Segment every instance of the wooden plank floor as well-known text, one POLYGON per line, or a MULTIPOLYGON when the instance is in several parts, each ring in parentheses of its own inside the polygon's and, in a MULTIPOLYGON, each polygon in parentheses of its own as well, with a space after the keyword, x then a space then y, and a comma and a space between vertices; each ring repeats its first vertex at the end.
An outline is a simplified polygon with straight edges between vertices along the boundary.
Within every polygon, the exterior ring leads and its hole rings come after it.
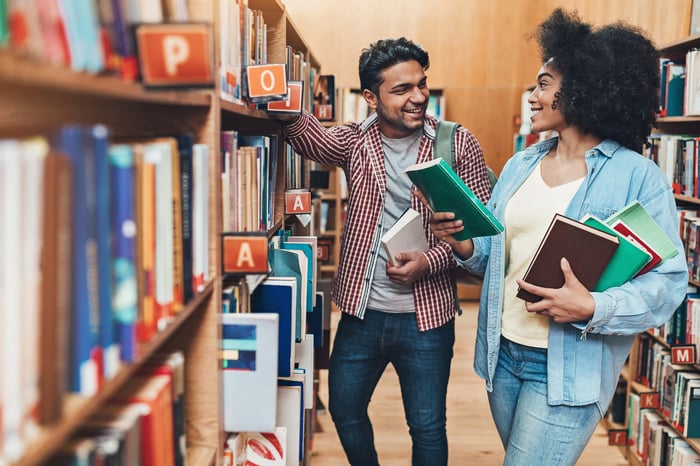
MULTIPOLYGON (((477 302, 464 301, 462 305, 463 313, 456 321, 456 341, 447 401, 447 424, 450 466, 481 465, 501 465, 503 457, 502 447, 489 413, 484 383, 474 375, 472 367, 477 309, 477 302)), ((381 466, 409 466, 411 446, 404 417, 397 377, 392 366, 389 366, 380 381, 370 405, 370 415, 374 427, 376 444, 381 466)), ((318 415, 317 431, 314 435, 311 459, 311 466, 343 466, 347 463, 329 414, 318 415)), ((623 466, 627 464, 618 448, 607 445, 607 437, 603 429, 599 428, 578 463, 579 466, 623 466)), ((327 405, 327 371, 321 370, 319 395, 323 403, 327 405)), ((337 311, 332 313, 332 333, 339 315, 337 311)))

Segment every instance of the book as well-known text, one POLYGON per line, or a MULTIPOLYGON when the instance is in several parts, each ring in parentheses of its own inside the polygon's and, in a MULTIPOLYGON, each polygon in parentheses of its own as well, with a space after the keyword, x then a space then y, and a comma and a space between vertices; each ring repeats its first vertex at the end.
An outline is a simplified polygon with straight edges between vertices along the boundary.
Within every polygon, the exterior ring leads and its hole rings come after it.
POLYGON ((398 253, 405 252, 423 252, 429 249, 423 226, 422 218, 418 212, 412 208, 408 208, 399 218, 384 234, 381 239, 381 243, 387 255, 387 259, 394 267, 401 264, 394 258, 398 253))
POLYGON ((490 236, 502 232, 504 228, 500 223, 454 171, 445 160, 439 157, 429 161, 409 166, 405 171, 413 183, 423 194, 434 212, 453 212, 456 220, 462 220, 464 229, 453 235, 455 239, 461 241, 480 236, 490 236))
MULTIPOLYGON (((606 224, 620 231, 619 227, 615 228, 615 224, 619 221, 621 221, 654 251, 661 257, 662 262, 679 254, 678 250, 674 244, 662 229, 639 202, 635 200, 605 220, 606 224)), ((644 273, 654 267, 648 264, 640 273, 644 273)))
POLYGON ((298 304, 297 298, 298 290, 298 277, 267 277, 263 282, 259 284, 251 296, 250 311, 254 313, 274 313, 279 314, 277 354, 278 361, 277 368, 277 376, 282 377, 290 376, 294 366, 295 334, 298 304))
POLYGON ((630 241, 647 252, 651 258, 645 266, 639 273, 645 273, 658 265, 662 262, 661 256, 645 241, 627 225, 622 220, 618 220, 611 225, 615 231, 622 235, 630 241))
POLYGON ((618 247, 595 287, 593 291, 603 291, 609 288, 622 285, 636 276, 651 259, 651 254, 628 239, 623 235, 607 225, 600 219, 591 215, 587 215, 582 220, 583 223, 608 233, 617 235, 620 243, 618 247))
POLYGON ((71 313, 71 269, 72 177, 70 159, 65 155, 56 151, 51 151, 45 161, 44 180, 41 263, 42 269, 40 294, 39 363, 39 387, 40 393, 39 422, 46 424, 57 421, 61 418, 63 410, 64 391, 67 384, 69 344, 69 317, 71 313))
POLYGON ((111 237, 112 249, 112 304, 116 331, 120 349, 120 359, 125 362, 134 362, 137 357, 137 346, 136 327, 138 319, 138 303, 136 257, 136 241, 137 233, 135 213, 135 179, 134 156, 131 146, 127 144, 114 144, 109 147, 111 185, 114 189, 110 199, 112 233, 111 237))
MULTIPOLYGON (((575 277, 589 290, 593 290, 618 247, 620 242, 616 235, 601 231, 578 221, 559 214, 555 214, 526 271, 523 280, 534 285, 551 288, 560 288, 565 283, 559 260, 563 257, 568 259, 575 277)), ((516 296, 528 302, 536 302, 543 298, 519 288, 516 296)))
POLYGON ((219 351, 222 371, 223 413, 224 431, 229 432, 273 432, 276 425, 277 402, 278 344, 279 314, 263 312, 262 313, 220 314, 222 334, 219 351))

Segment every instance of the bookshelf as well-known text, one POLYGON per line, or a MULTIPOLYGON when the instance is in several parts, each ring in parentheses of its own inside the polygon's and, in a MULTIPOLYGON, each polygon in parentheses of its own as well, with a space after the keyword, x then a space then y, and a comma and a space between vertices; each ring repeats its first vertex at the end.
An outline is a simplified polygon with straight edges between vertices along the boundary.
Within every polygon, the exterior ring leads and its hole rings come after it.
MULTIPOLYGON (((122 392, 131 379, 145 366, 155 353, 167 351, 182 351, 185 359, 185 404, 187 451, 187 465, 198 466, 221 464, 224 434, 220 416, 221 406, 220 386, 216 382, 219 370, 218 356, 220 333, 219 319, 222 303, 221 240, 221 194, 220 133, 222 129, 233 129, 249 133, 281 135, 278 123, 265 112, 220 99, 220 83, 211 88, 167 89, 147 90, 139 82, 129 82, 108 74, 90 74, 48 64, 8 47, 0 48, 0 139, 21 139, 40 135, 48 137, 68 122, 84 125, 104 124, 109 130, 110 142, 131 141, 184 133, 192 134, 195 143, 204 144, 209 148, 206 201, 208 208, 206 243, 207 281, 172 319, 150 339, 139 346, 138 356, 134 361, 121 364, 116 374, 105 382, 93 396, 65 393, 60 417, 54 422, 38 425, 36 432, 23 439, 22 454, 6 464, 13 466, 32 466, 48 463, 91 417, 99 413, 113 396, 122 392)), ((290 45, 302 55, 311 68, 320 69, 319 64, 280 0, 248 0, 248 7, 262 10, 268 27, 268 63, 285 63, 286 45, 290 45)), ((218 72, 220 46, 218 33, 221 27, 218 2, 188 0, 190 22, 210 24, 213 32, 214 71, 218 72)), ((273 225, 268 232, 268 238, 284 225, 283 199, 286 167, 280 143, 279 163, 275 179, 274 194, 276 198, 273 225)))
MULTIPOLYGON (((700 454, 700 439, 685 437, 677 419, 666 412, 663 404, 664 392, 669 390, 667 384, 668 376, 664 375, 663 367, 670 364, 670 356, 673 346, 682 344, 685 342, 670 344, 666 332, 675 332, 673 321, 680 315, 678 322, 686 322, 685 308, 684 302, 668 323, 660 329, 652 329, 636 337, 633 347, 622 375, 623 381, 626 385, 626 397, 625 402, 626 412, 624 424, 608 423, 608 429, 626 429, 628 434, 628 446, 622 448, 630 465, 657 465, 649 453, 640 455, 639 450, 645 448, 640 442, 650 442, 646 448, 667 448, 670 444, 667 437, 676 436, 687 443, 696 454, 700 454), (667 433, 657 435, 664 437, 657 445, 651 442, 648 435, 636 434, 637 429, 643 429, 638 416, 645 416, 644 411, 659 415, 662 423, 668 428, 667 433), (661 407, 647 410, 639 409, 639 398, 649 393, 659 393, 663 401, 661 407), (657 362, 651 365, 645 358, 654 358, 657 362), (653 376, 644 371, 652 370, 653 376)), ((700 199, 696 194, 685 192, 683 185, 688 183, 682 177, 683 163, 674 164, 673 160, 682 160, 686 152, 679 143, 673 155, 666 154, 660 155, 659 145, 665 144, 662 138, 648 153, 667 174, 676 191, 676 203, 679 209, 700 212, 700 199)), ((657 119, 658 127, 652 137, 665 138, 668 134, 672 138, 695 139, 694 155, 692 160, 693 168, 698 166, 698 148, 696 136, 700 135, 700 119, 696 116, 663 116, 657 119)), ((684 64, 686 52, 700 46, 700 35, 694 35, 687 38, 670 43, 660 48, 661 57, 684 64)), ((700 373, 697 355, 694 363, 677 366, 670 378, 675 379, 675 374, 681 372, 700 373)), ((682 234, 688 256, 688 240, 684 235, 683 221, 679 214, 679 228, 682 234)), ((688 285, 698 287, 699 281, 691 278, 688 285)), ((675 381, 670 387, 676 392, 675 381)), ((682 339, 687 338, 684 331, 682 339)), ((660 103, 665 109, 665 102, 660 103)))

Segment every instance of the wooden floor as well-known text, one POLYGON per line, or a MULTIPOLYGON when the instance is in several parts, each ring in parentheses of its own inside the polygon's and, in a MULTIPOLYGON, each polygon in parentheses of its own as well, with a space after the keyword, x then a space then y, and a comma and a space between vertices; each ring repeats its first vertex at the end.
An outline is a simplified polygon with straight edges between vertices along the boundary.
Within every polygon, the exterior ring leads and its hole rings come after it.
MULTIPOLYGON (((477 303, 464 301, 462 305, 463 313, 456 321, 456 341, 447 401, 447 427, 449 447, 449 466, 484 465, 501 465, 503 457, 502 448, 488 410, 485 387, 482 381, 475 376, 472 367, 477 303)), ((382 466, 409 466, 411 446, 404 417, 397 377, 393 367, 389 366, 380 381, 370 405, 370 417, 373 423, 379 459, 382 466)), ((348 465, 328 413, 318 415, 317 431, 313 438, 311 466, 339 466, 348 465)), ((622 466, 627 465, 619 449, 607 445, 607 435, 599 428, 578 463, 579 466, 622 466)), ((327 405, 327 371, 321 370, 319 395, 322 402, 327 405)), ((335 327, 339 315, 335 311, 332 316, 332 332, 335 327)))

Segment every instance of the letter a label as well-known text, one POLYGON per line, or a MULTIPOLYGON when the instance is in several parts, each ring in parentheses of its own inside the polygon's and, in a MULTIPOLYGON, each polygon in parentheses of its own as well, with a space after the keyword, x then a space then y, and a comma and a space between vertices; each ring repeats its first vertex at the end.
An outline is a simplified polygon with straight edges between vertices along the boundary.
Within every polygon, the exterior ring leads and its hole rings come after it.
POLYGON ((285 212, 287 215, 298 214, 307 214, 311 213, 311 193, 308 191, 294 191, 285 193, 285 212))
POLYGON ((264 235, 257 236, 251 235, 228 235, 223 238, 223 272, 231 274, 268 273, 268 250, 267 237, 264 235))

